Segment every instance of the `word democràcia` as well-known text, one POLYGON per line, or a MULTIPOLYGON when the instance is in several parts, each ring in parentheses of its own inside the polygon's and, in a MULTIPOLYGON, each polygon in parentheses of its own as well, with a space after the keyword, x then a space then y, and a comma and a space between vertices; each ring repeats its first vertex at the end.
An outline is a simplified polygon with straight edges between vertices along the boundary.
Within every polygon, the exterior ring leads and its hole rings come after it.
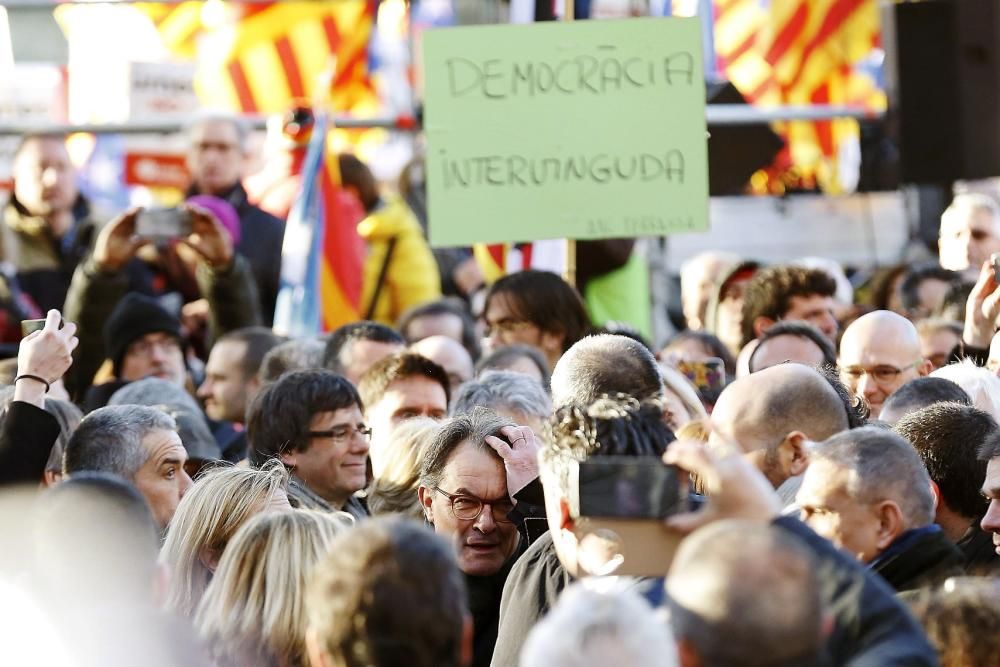
POLYGON ((695 60, 691 53, 679 52, 654 59, 638 57, 621 58, 613 54, 602 56, 582 55, 553 63, 545 62, 513 62, 500 59, 486 59, 478 62, 458 57, 445 59, 450 95, 455 98, 478 94, 485 98, 496 100, 514 97, 550 94, 564 95, 587 94, 601 95, 631 89, 644 89, 660 86, 693 85, 695 78, 695 60))
POLYGON ((599 184, 606 184, 614 181, 643 182, 660 181, 679 185, 684 183, 685 171, 685 159, 681 150, 673 149, 659 155, 648 153, 614 156, 604 153, 593 155, 573 155, 558 157, 526 157, 518 155, 501 156, 497 155, 452 158, 443 150, 439 151, 445 189, 475 186, 545 185, 551 183, 589 182, 599 184))

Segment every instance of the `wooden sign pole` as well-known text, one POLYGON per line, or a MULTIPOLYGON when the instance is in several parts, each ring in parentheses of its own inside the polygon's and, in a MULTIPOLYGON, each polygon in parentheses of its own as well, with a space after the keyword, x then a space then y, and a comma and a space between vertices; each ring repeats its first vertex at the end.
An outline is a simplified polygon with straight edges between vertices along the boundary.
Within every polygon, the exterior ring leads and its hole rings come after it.
MULTIPOLYGON (((571 238, 566 239, 565 257, 566 261, 563 276, 564 280, 571 285, 575 286, 576 280, 576 240, 571 238)), ((564 0, 563 21, 573 21, 575 18, 575 0, 564 0)))

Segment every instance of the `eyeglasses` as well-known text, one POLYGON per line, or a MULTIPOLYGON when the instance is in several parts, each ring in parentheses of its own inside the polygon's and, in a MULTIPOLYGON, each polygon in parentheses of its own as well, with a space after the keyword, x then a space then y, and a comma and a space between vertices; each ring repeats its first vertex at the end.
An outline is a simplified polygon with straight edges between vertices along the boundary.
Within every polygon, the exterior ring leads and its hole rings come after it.
POLYGON ((485 332, 486 338, 497 336, 501 336, 512 333, 533 325, 532 323, 524 320, 503 319, 492 324, 488 323, 485 332))
POLYGON ((344 425, 335 427, 332 429, 320 431, 307 431, 306 435, 311 438, 328 438, 338 445, 346 443, 351 437, 355 433, 359 434, 367 443, 371 441, 372 429, 363 424, 356 426, 344 425))
POLYGON ((172 336, 164 336, 166 337, 155 339, 140 339, 130 344, 127 349, 127 354, 134 354, 144 356, 150 354, 155 347, 164 352, 170 353, 181 349, 181 344, 179 340, 172 336))
POLYGON ((877 384, 887 384, 896 380, 900 374, 923 363, 922 359, 914 362, 903 367, 896 367, 889 365, 881 365, 871 368, 866 368, 858 366, 849 366, 841 369, 841 375, 846 379, 852 381, 859 381, 862 375, 868 374, 877 384))
POLYGON ((452 512, 457 519, 470 521, 478 518, 486 505, 490 505, 493 520, 498 523, 513 523, 508 515, 513 511, 515 504, 507 498, 488 501, 470 495, 460 494, 450 494, 435 486, 434 490, 449 499, 452 512))

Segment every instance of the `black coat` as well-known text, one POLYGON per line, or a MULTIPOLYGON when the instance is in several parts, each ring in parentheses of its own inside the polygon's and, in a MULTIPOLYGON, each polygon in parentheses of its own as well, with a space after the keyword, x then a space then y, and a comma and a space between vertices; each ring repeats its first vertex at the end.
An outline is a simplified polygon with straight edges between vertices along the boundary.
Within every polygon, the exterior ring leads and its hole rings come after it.
POLYGON ((965 559, 961 551, 940 529, 920 536, 910 541, 904 549, 887 557, 881 557, 872 563, 872 569, 880 575, 898 592, 902 592, 930 586, 940 583, 951 576, 960 576, 964 573, 965 559))
POLYGON ((55 418, 43 409, 22 401, 12 401, 0 424, 0 485, 23 483, 36 484, 41 481, 51 450, 60 433, 60 428, 55 418))
POLYGON ((248 260, 257 285, 263 323, 267 326, 273 325, 274 310, 279 289, 281 266, 281 256, 285 225, 283 221, 250 203, 246 191, 240 183, 228 191, 217 195, 226 200, 235 208, 241 222, 241 231, 240 240, 234 249, 248 260))
POLYGON ((991 533, 981 530, 978 519, 958 541, 956 544, 963 553, 966 563, 965 568, 967 574, 974 576, 994 576, 1000 573, 1000 557, 996 552, 996 547, 993 542, 991 533))

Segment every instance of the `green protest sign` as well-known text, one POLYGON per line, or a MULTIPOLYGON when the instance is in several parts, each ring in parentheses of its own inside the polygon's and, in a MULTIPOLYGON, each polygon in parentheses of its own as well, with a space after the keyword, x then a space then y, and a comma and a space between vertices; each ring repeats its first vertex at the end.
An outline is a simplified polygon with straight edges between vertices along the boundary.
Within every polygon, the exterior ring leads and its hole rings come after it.
POLYGON ((707 229, 708 185, 704 84, 701 57, 700 24, 697 18, 646 19, 467 27, 428 31, 424 37, 425 119, 430 237, 435 246, 569 237, 580 239, 658 235, 707 229))

